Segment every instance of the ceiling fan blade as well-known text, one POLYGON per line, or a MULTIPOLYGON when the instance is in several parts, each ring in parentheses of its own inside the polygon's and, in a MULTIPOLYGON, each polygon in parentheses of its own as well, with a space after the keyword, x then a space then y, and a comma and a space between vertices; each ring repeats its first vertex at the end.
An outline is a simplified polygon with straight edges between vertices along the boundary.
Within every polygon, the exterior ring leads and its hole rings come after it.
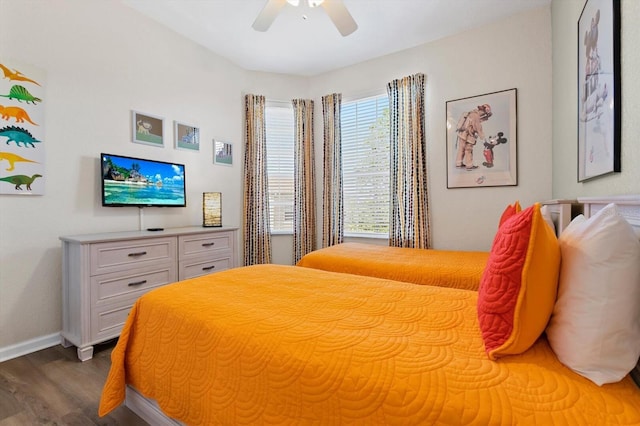
POLYGON ((268 0, 264 7, 258 15, 254 22, 252 26, 254 30, 263 32, 267 31, 277 16, 281 8, 286 4, 286 0, 268 0))
POLYGON ((352 33, 359 27, 347 9, 342 0, 325 0, 321 5, 324 9, 342 36, 347 36, 352 33))

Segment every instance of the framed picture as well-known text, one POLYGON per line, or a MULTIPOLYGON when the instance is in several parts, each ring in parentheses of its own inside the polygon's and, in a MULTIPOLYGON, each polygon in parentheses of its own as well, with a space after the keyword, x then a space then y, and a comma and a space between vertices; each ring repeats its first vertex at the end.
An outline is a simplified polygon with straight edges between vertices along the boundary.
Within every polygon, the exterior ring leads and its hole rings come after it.
POLYGON ((175 148, 193 151, 199 151, 200 141, 200 137, 199 128, 194 126, 174 121, 174 130, 175 148))
POLYGON ((220 141, 214 140, 214 164, 218 164, 230 166, 233 164, 233 157, 232 144, 220 141))
POLYGON ((506 186, 517 186, 517 88, 459 99, 446 102, 447 151, 447 188, 460 188, 506 186))
POLYGON ((47 90, 46 71, 31 64, 2 56, 2 65, 4 78, 0 78, 0 95, 5 99, 0 101, 5 107, 0 106, 0 131, 5 138, 0 138, 2 145, 0 155, 0 194, 26 196, 44 195, 47 180, 46 153, 47 139, 45 115, 48 101, 47 90), (10 101, 18 99, 18 103, 10 101), (26 102, 20 104, 21 99, 26 102))
POLYGON ((164 119, 160 117, 135 111, 132 111, 132 142, 160 147, 164 147, 164 119))
POLYGON ((620 50, 620 2, 616 0, 587 0, 578 21, 578 177, 579 182, 610 173, 621 171, 621 147, 620 50))

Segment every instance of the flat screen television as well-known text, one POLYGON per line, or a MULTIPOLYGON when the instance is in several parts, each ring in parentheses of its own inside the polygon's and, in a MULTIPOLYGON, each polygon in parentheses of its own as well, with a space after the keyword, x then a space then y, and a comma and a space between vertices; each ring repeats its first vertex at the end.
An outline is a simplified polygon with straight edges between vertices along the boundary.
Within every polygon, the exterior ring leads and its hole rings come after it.
POLYGON ((185 166, 181 164, 102 153, 101 158, 101 179, 102 205, 112 207, 134 206, 139 207, 186 207, 186 199, 185 166))

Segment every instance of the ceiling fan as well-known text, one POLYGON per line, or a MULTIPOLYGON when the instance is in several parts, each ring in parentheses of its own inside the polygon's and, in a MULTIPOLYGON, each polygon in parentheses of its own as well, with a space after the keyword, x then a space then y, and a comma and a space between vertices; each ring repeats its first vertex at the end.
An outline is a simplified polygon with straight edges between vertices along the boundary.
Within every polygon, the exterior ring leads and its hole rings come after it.
MULTIPOLYGON (((320 6, 323 8, 342 36, 346 36, 354 32, 358 27, 356 23, 344 4, 342 0, 301 0, 307 2, 308 6, 312 8, 320 6)), ((300 0, 268 0, 264 7, 257 17, 252 26, 255 30, 263 32, 268 30, 278 14, 281 8, 288 3, 294 6, 299 6, 300 0)))

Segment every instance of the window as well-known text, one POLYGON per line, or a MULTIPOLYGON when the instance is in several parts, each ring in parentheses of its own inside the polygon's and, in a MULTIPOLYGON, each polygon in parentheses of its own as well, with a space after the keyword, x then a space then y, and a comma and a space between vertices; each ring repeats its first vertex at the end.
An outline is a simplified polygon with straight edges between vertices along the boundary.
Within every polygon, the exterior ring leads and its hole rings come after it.
POLYGON ((268 101, 265 108, 267 159, 267 168, 270 214, 271 233, 293 233, 294 202, 294 115, 293 108, 289 103, 268 101))
POLYGON ((389 205, 390 201, 389 190, 390 149, 389 142, 389 109, 388 98, 385 94, 349 102, 343 102, 341 110, 342 160, 344 197, 345 235, 372 236, 388 236, 389 228, 389 205))

